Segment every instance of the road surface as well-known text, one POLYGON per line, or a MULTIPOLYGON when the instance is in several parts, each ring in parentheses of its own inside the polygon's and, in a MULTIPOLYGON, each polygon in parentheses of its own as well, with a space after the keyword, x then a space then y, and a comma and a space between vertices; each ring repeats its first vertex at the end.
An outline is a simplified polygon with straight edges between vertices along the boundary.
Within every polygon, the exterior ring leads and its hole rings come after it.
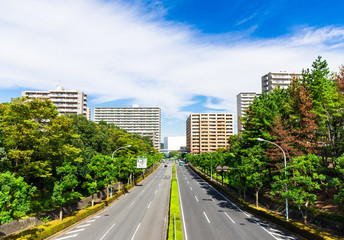
POLYGON ((140 240, 160 240, 165 239, 168 218, 167 217, 168 213, 170 192, 172 169, 172 163, 165 167, 164 164, 153 173, 127 194, 122 197, 104 210, 95 215, 84 220, 65 231, 49 239, 60 240, 140 240))
POLYGON ((180 191, 181 209, 184 240, 222 240, 264 240, 301 239, 279 228, 275 225, 257 218, 239 208, 228 199, 212 187, 195 173, 192 170, 188 165, 177 166, 177 177, 180 191))

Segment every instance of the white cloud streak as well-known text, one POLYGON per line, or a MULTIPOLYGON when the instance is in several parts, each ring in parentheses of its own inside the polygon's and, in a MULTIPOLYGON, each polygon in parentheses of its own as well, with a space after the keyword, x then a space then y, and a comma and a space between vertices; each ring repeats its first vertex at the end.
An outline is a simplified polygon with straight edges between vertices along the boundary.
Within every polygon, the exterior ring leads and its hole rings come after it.
POLYGON ((0 83, 3 89, 15 86, 46 90, 51 89, 60 81, 66 89, 78 89, 96 97, 95 101, 99 106, 102 102, 123 99, 133 99, 133 103, 152 106, 161 106, 165 117, 183 119, 188 115, 182 108, 194 103, 191 99, 200 95, 218 99, 217 104, 210 101, 204 105, 217 109, 224 109, 230 112, 236 113, 236 95, 243 91, 261 91, 260 77, 270 71, 284 70, 298 72, 305 68, 310 67, 312 62, 320 54, 331 63, 332 70, 337 70, 339 65, 343 64, 343 49, 344 27, 308 28, 292 35, 270 40, 237 40, 231 43, 218 43, 219 36, 214 36, 214 43, 207 38, 198 38, 199 33, 195 33, 187 26, 177 23, 162 20, 158 13, 144 14, 139 9, 118 2, 112 3, 105 3, 99 0, 3 0, 0 5, 0 83))

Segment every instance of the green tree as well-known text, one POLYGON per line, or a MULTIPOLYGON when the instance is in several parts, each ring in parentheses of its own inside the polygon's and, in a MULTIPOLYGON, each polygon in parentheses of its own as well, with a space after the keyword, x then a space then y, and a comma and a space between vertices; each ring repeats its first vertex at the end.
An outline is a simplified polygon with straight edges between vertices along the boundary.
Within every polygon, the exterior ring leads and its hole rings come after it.
POLYGON ((302 215, 304 220, 304 224, 307 224, 307 212, 309 208, 316 200, 318 196, 313 192, 320 189, 319 181, 325 179, 325 176, 317 173, 320 166, 320 159, 315 155, 309 154, 305 156, 300 156, 293 158, 287 167, 287 178, 282 174, 273 176, 275 181, 272 184, 272 195, 279 195, 290 200, 297 206, 300 211, 302 215), (287 192, 285 188, 286 184, 289 187, 287 192))
POLYGON ((61 222, 63 218, 63 205, 67 203, 69 201, 81 197, 81 194, 75 191, 74 190, 77 185, 78 185, 77 175, 77 167, 73 166, 71 162, 65 162, 62 166, 57 169, 57 174, 60 178, 60 180, 55 182, 54 187, 52 198, 52 199, 54 203, 59 205, 59 211, 60 209, 59 218, 61 222))
POLYGON ((36 187, 33 187, 25 182, 24 181, 23 177, 17 177, 13 174, 8 171, 4 173, 0 173, 0 224, 8 223, 15 219, 18 219, 23 216, 30 211, 31 202, 30 200, 36 190, 36 187))
POLYGON ((268 171, 266 167, 266 161, 261 157, 264 156, 263 152, 264 150, 258 145, 256 145, 256 146, 252 148, 247 150, 246 155, 243 159, 243 163, 244 163, 243 167, 243 171, 246 175, 247 186, 254 189, 255 191, 256 203, 256 207, 258 207, 259 199, 259 193, 261 189, 267 181, 267 175, 268 171))
POLYGON ((92 208, 94 205, 94 194, 98 191, 104 187, 104 182, 105 184, 104 177, 104 172, 106 172, 107 167, 106 160, 106 156, 101 155, 97 155, 92 158, 90 163, 87 165, 89 170, 86 176, 86 182, 84 182, 84 186, 92 197, 92 208))

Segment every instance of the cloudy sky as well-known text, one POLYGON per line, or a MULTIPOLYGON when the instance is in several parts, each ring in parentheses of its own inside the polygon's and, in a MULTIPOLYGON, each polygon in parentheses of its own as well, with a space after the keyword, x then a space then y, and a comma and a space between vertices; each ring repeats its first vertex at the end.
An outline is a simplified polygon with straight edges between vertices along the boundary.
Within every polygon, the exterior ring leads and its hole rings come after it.
POLYGON ((129 106, 136 103, 142 106, 160 106, 162 110, 162 137, 185 135, 185 120, 191 112, 230 112, 236 114, 236 94, 245 91, 261 92, 261 76, 271 71, 282 71, 299 72, 303 69, 310 68, 313 61, 319 54, 327 60, 332 71, 338 71, 339 66, 344 64, 344 1, 334 0, 270 0, 84 0, 0 0, 0 102, 10 101, 11 98, 20 96, 22 90, 52 90, 59 83, 66 89, 75 89, 88 93, 88 105, 92 108, 96 106, 129 106))

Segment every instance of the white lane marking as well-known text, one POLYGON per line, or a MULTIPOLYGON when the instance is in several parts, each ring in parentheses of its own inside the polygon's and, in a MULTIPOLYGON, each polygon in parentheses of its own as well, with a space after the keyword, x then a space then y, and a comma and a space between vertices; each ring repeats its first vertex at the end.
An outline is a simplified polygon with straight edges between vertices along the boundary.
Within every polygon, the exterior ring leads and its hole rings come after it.
POLYGON ((93 217, 96 219, 102 217, 100 216, 95 216, 97 217, 93 217))
POLYGON ((188 180, 187 183, 188 184, 189 184, 188 180))
POLYGON ((71 235, 64 237, 56 239, 57 240, 61 240, 70 238, 75 237, 79 234, 74 234, 76 235, 71 235))
POLYGON ((129 207, 129 208, 133 205, 135 201, 133 201, 129 207))
POLYGON ((224 212, 227 217, 235 224, 234 220, 225 212, 224 212))
POLYGON ((198 199, 195 195, 195 197, 198 203, 198 199))
POLYGON ((65 233, 68 234, 84 231, 86 229, 84 228, 80 229, 79 229, 72 231, 65 233))
POLYGON ((205 216, 208 222, 209 224, 210 222, 210 221, 205 212, 203 210, 203 213, 205 216))
MULTIPOLYGON (((208 185, 224 198, 234 206, 245 215, 250 218, 252 217, 243 211, 231 201, 221 193, 212 186, 209 183, 208 185)), ((257 221, 253 220, 256 224, 257 224, 268 233, 274 238, 278 240, 278 238, 277 238, 270 232, 262 226, 257 221)))
POLYGON ((139 224, 135 231, 133 236, 132 236, 131 240, 133 240, 140 226, 140 222, 139 224))
POLYGON ((180 189, 179 184, 178 178, 178 174, 176 172, 177 183, 178 187, 179 199, 181 210, 183 220, 184 232, 185 236, 185 240, 188 240, 187 233, 187 231, 185 223, 183 208, 181 197, 180 189))
POLYGON ((100 239, 101 240, 105 239, 104 238, 115 225, 115 222, 108 230, 100 239))
POLYGON ((191 192, 192 190, 192 188, 190 187, 191 192))
POLYGON ((209 198, 213 199, 211 200, 215 202, 215 200, 211 197, 209 198))
POLYGON ((94 220, 90 220, 85 223, 88 223, 95 222, 97 220, 92 219, 94 220))
POLYGON ((156 190, 154 194, 158 193, 157 192, 157 190, 156 190))
POLYGON ((153 201, 151 201, 148 206, 147 208, 149 208, 152 202, 153 201))
POLYGON ((86 224, 82 225, 75 228, 81 228, 86 227, 92 225, 90 224, 86 224))

